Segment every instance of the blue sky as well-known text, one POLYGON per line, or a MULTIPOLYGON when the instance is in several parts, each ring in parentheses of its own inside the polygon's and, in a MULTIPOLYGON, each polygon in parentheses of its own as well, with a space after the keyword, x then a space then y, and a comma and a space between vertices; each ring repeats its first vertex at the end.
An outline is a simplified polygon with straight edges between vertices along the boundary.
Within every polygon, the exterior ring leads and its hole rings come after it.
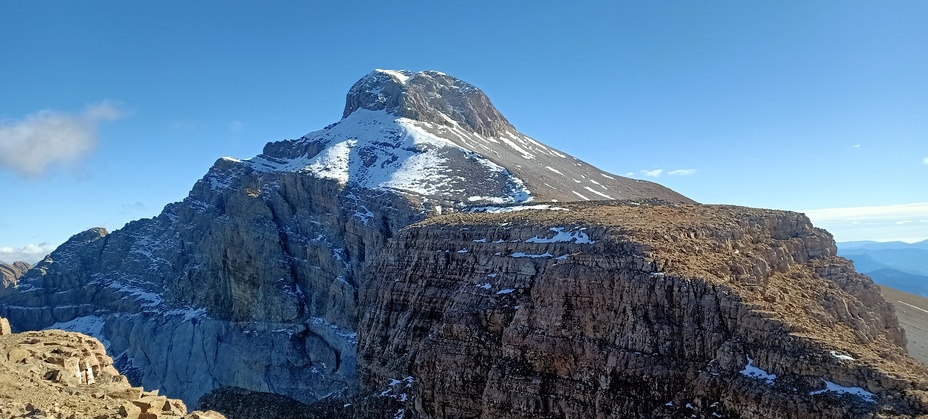
POLYGON ((0 260, 37 259, 76 232, 95 226, 117 229, 129 220, 157 215, 165 204, 183 199, 195 181, 221 156, 252 157, 266 142, 301 136, 340 119, 348 87, 375 68, 443 71, 480 87, 516 127, 528 135, 616 174, 657 181, 699 201, 805 211, 840 240, 922 240, 928 233, 928 1, 633 2, 447 2, 185 2, 44 2, 8 1, 0 5, 0 184, 4 191, 0 214, 0 260))

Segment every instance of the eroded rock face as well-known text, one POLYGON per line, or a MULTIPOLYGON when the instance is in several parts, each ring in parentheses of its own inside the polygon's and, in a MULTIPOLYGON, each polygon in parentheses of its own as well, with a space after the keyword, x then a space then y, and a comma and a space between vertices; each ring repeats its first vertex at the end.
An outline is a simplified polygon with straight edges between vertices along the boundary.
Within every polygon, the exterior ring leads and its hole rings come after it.
POLYGON ((15 287, 20 277, 31 268, 30 264, 18 261, 10 264, 0 263, 0 289, 0 295, 4 294, 7 288, 15 287))
MULTIPOLYGON (((147 391, 140 387, 135 387, 114 367, 112 358, 108 356, 103 345, 97 339, 81 334, 56 330, 17 333, 0 333, 0 412, 4 417, 105 418, 201 418, 220 419, 225 417, 215 412, 195 412, 188 414, 186 405, 180 400, 159 395, 157 391, 147 391)), ((7 319, 0 318, 0 323, 5 323, 7 319)))
POLYGON ((359 348, 362 381, 374 392, 406 379, 407 410, 415 417, 689 417, 827 417, 904 416, 928 413, 928 370, 905 354, 903 333, 892 311, 870 279, 854 272, 849 262, 836 256, 831 235, 814 228, 802 214, 733 207, 611 205, 494 215, 464 215, 435 218, 404 230, 378 258, 364 287, 362 301, 370 305, 361 318, 359 348))

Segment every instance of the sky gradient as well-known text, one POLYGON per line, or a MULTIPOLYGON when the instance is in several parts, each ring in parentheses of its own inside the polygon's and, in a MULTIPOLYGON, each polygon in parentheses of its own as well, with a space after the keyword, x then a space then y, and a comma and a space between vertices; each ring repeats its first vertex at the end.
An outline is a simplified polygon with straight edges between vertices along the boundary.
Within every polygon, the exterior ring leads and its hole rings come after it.
POLYGON ((802 211, 840 240, 928 240, 928 19, 928 1, 662 2, 545 2, 420 2, 371 4, 367 2, 157 2, 43 2, 11 1, 0 4, 0 55, 7 64, 0 66, 0 181, 5 193, 0 210, 0 260, 33 262, 75 233, 97 225, 113 230, 134 219, 156 216, 165 204, 183 199, 195 181, 221 156, 247 158, 258 154, 266 142, 301 136, 340 119, 349 86, 375 68, 442 71, 478 86, 520 131, 612 173, 659 182, 698 201, 802 211))

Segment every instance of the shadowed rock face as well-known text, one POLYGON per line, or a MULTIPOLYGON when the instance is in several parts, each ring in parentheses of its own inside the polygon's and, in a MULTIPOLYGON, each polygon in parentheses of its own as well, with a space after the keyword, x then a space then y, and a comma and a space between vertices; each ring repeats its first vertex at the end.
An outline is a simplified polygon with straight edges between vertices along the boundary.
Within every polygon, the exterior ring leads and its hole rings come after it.
POLYGON ((849 262, 836 256, 831 235, 814 228, 802 214, 734 207, 610 205, 565 207, 570 211, 527 211, 511 214, 442 216, 405 229, 378 257, 362 292, 369 309, 361 314, 359 353, 362 381, 378 392, 391 381, 408 377, 407 409, 422 417, 689 417, 863 417, 877 412, 907 416, 928 410, 928 369, 904 354, 904 337, 892 309, 869 278, 854 272, 849 262), (840 394, 855 387, 864 396, 840 394))

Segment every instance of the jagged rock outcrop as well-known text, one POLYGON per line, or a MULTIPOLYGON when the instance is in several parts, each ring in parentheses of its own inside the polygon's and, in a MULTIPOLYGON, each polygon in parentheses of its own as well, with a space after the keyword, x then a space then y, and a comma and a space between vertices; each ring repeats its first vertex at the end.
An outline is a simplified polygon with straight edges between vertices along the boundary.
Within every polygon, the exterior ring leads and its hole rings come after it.
POLYGON ((359 353, 362 381, 377 392, 400 380, 411 384, 405 393, 407 414, 412 417, 736 417, 904 417, 928 413, 928 369, 904 354, 904 336, 892 310, 875 285, 837 254, 830 234, 814 228, 802 214, 735 207, 626 205, 566 206, 566 211, 522 211, 518 213, 453 215, 430 219, 402 231, 378 258, 365 283, 362 300, 372 304, 361 315, 359 353))
POLYGON ((15 286, 19 278, 27 271, 31 268, 31 265, 24 262, 18 261, 10 264, 0 263, 0 280, 2 280, 0 288, 0 295, 5 292, 4 290, 15 286))
POLYGON ((0 322, 8 327, 0 327, 0 416, 13 418, 38 417, 83 419, 124 418, 136 419, 155 418, 222 419, 223 415, 213 411, 188 413, 186 405, 180 400, 159 395, 157 391, 147 391, 140 387, 131 386, 126 377, 113 367, 112 358, 106 354, 104 347, 97 339, 77 333, 54 330, 10 334, 6 319, 0 318, 0 322))

